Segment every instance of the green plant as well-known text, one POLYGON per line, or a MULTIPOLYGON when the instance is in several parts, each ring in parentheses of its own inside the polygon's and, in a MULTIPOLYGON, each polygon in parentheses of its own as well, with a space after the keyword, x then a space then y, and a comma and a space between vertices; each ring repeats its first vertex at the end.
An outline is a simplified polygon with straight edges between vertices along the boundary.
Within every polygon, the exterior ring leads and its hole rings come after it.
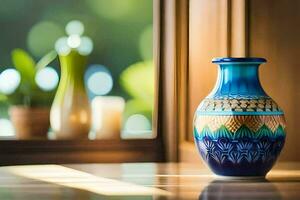
POLYGON ((1 94, 0 95, 0 102, 6 101, 7 99, 5 95, 1 94))
POLYGON ((134 114, 142 114, 146 116, 152 122, 152 114, 154 103, 154 84, 155 86, 154 79, 155 79, 154 74, 154 69, 152 61, 145 61, 139 62, 134 64, 130 66, 125 70, 122 73, 120 77, 120 84, 124 89, 131 97, 131 99, 127 101, 124 114, 125 119, 134 114))
POLYGON ((12 58, 12 62, 15 68, 19 72, 21 79, 20 84, 13 93, 9 94, 0 94, 0 101, 4 102, 8 102, 9 104, 16 105, 20 105, 30 107, 49 106, 51 103, 54 96, 54 91, 47 92, 49 91, 44 91, 40 89, 35 81, 35 77, 38 71, 42 69, 51 63, 57 56, 56 52, 52 51, 47 54, 43 57, 36 63, 32 57, 23 49, 14 49, 11 54, 12 58))

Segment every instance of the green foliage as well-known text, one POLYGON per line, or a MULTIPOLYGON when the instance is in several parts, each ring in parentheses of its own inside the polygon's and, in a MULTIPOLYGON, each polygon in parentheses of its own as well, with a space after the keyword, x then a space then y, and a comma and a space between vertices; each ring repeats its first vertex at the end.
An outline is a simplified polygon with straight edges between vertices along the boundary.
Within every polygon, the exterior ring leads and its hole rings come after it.
POLYGON ((57 54, 54 50, 48 53, 39 60, 36 65, 36 70, 38 71, 50 64, 57 56, 57 54))
POLYGON ((60 37, 64 36, 64 31, 63 27, 56 23, 49 20, 41 20, 32 26, 27 34, 27 46, 32 55, 36 56, 37 57, 41 57, 46 54, 53 49, 53 47, 55 43, 60 37))
POLYGON ((120 77, 120 83, 126 92, 134 98, 143 99, 147 101, 151 99, 152 101, 154 94, 154 71, 153 62, 149 61, 145 61, 147 62, 139 62, 134 64, 130 66, 125 70, 123 72, 120 77))
POLYGON ((25 51, 21 49, 14 49, 12 52, 12 60, 13 64, 15 67, 19 72, 21 76, 21 81, 25 84, 30 84, 31 88, 35 84, 34 79, 36 71, 35 66, 35 62, 31 56, 25 51))
POLYGON ((7 108, 8 110, 7 97, 4 95, 0 94, 0 106, 1 104, 0 109, 0 117, 3 118, 8 117, 7 108))
POLYGON ((0 95, 0 102, 3 102, 7 100, 7 97, 5 95, 1 94, 0 95))
POLYGON ((151 121, 152 121, 152 118, 153 104, 149 104, 149 103, 139 99, 132 99, 128 101, 127 100, 125 109, 124 114, 125 119, 129 117, 134 114, 141 114, 145 116, 151 121))
POLYGON ((134 64, 130 66, 121 74, 120 79, 120 84, 124 89, 132 98, 126 104, 124 115, 125 119, 131 115, 139 113, 145 115, 152 122, 152 115, 154 100, 154 71, 153 62, 146 61, 144 62, 139 62, 134 64))
POLYGON ((39 60, 36 64, 32 57, 23 49, 14 49, 12 52, 12 62, 14 66, 19 72, 21 76, 21 81, 20 85, 13 94, 6 95, 4 94, 0 94, 0 101, 4 101, 14 105, 21 105, 30 107, 43 106, 49 106, 54 96, 54 92, 46 92, 41 90, 37 85, 35 81, 35 76, 37 72, 52 62, 57 56, 56 52, 52 51, 47 54, 39 60))
POLYGON ((139 48, 141 56, 144 60, 148 60, 153 58, 153 48, 151 48, 153 43, 153 28, 152 24, 143 30, 143 31, 140 38, 139 43, 139 48))

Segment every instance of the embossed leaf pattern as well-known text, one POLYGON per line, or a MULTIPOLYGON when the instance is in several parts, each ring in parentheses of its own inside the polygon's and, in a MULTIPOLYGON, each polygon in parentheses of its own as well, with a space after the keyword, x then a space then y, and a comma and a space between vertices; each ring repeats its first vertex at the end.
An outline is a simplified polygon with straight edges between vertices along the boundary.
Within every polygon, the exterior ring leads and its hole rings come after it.
POLYGON ((222 153, 218 150, 215 150, 217 151, 213 151, 215 152, 211 154, 211 156, 216 162, 221 163, 222 163, 221 154, 222 153))
POLYGON ((270 148, 271 144, 265 141, 262 141, 257 144, 257 148, 260 154, 261 154, 262 160, 264 163, 267 160, 270 154, 270 148))
POLYGON ((257 162, 259 158, 259 154, 258 151, 254 150, 253 151, 249 151, 249 155, 248 153, 246 158, 248 162, 254 162, 255 164, 256 160, 257 162))
POLYGON ((206 148, 206 157, 213 154, 213 150, 215 149, 215 146, 213 142, 208 140, 204 140, 204 144, 206 148))
POLYGON ((235 164, 239 164, 243 162, 253 163, 260 162, 270 162, 275 160, 280 152, 283 146, 284 142, 284 138, 280 138, 277 140, 269 139, 265 138, 264 140, 245 140, 241 139, 237 140, 230 140, 226 138, 220 138, 216 140, 210 140, 209 138, 205 138, 202 140, 197 140, 197 144, 203 158, 208 161, 213 160, 218 163, 221 164, 228 162, 235 164))
POLYGON ((240 142, 242 143, 238 143, 237 146, 238 151, 247 153, 252 148, 253 144, 249 142, 240 142))
POLYGON ((226 141, 228 140, 222 139, 221 138, 219 143, 217 143, 217 145, 221 150, 224 154, 228 154, 228 152, 229 152, 233 149, 233 145, 230 143, 226 141))
POLYGON ((240 163, 243 157, 242 153, 238 151, 231 151, 229 154, 228 159, 234 163, 240 163))

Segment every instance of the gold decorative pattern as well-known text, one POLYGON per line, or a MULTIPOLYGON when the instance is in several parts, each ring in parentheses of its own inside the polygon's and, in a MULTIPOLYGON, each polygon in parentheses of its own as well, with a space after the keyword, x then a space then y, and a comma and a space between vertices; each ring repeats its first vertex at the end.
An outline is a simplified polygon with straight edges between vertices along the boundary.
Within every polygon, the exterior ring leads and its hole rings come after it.
POLYGON ((215 131, 224 126, 230 131, 234 133, 243 125, 247 126, 248 128, 254 132, 256 132, 264 125, 265 125, 274 133, 279 126, 280 124, 284 129, 286 125, 285 120, 283 115, 234 115, 220 116, 200 115, 202 116, 197 116, 195 120, 195 124, 198 132, 202 132, 203 129, 206 125, 211 131, 215 131))
POLYGON ((282 111, 278 106, 273 100, 269 98, 251 99, 214 99, 206 98, 201 104, 199 108, 199 111, 204 111, 202 112, 211 111, 227 111, 246 112, 273 112, 282 111))

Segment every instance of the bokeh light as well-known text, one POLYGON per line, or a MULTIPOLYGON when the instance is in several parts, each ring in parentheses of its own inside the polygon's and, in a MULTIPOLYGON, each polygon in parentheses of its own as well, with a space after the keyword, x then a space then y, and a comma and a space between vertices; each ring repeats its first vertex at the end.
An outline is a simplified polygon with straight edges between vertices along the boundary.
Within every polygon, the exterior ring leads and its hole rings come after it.
POLYGON ((133 97, 145 100, 153 99, 154 95, 154 74, 155 70, 153 64, 153 62, 149 61, 145 62, 139 62, 132 65, 123 71, 120 77, 120 82, 123 88, 133 97))
POLYGON ((148 25, 143 31, 140 37, 139 44, 139 48, 141 56, 143 59, 144 60, 152 60, 153 58, 153 25, 148 25))
POLYGON ((84 36, 80 38, 81 40, 80 44, 77 49, 79 53, 79 54, 84 55, 88 55, 92 52, 93 48, 93 44, 92 40, 88 37, 84 36))
POLYGON ((68 38, 66 37, 62 37, 58 39, 55 43, 55 49, 59 55, 63 55, 64 56, 69 54, 71 50, 70 46, 68 44, 68 38))
POLYGON ((63 55, 65 56, 69 54, 72 49, 77 52, 81 55, 86 56, 90 54, 92 52, 93 48, 93 43, 92 41, 89 37, 85 36, 80 37, 82 33, 83 35, 84 29, 83 25, 80 21, 74 20, 70 22, 69 22, 66 27, 66 32, 70 35, 67 37, 62 37, 57 40, 55 44, 55 49, 59 55, 63 55))
MULTIPOLYGON (((115 95, 123 97, 126 101, 126 110, 122 113, 125 120, 121 123, 125 128, 125 123, 128 118, 135 114, 139 114, 147 118, 151 125, 152 122, 152 116, 154 96, 154 70, 153 63, 149 64, 152 68, 133 66, 133 63, 152 59, 152 41, 153 5, 153 0, 88 0, 75 3, 71 1, 40 1, 37 3, 32 0, 4 0, 0 12, 3 28, 1 35, 1 66, 11 66, 11 50, 18 46, 28 50, 28 52, 36 61, 55 47, 55 48, 60 55, 68 55, 72 49, 76 50, 82 55, 89 55, 89 63, 103 63, 110 68, 104 67, 102 71, 98 68, 87 76, 90 79, 85 79, 86 90, 91 100, 96 96, 103 95, 115 95), (122 80, 119 84, 119 80, 121 72, 127 72, 123 74, 122 80), (77 36, 86 36, 92 38, 80 37, 80 44, 77 36), (78 35, 75 37, 67 38, 72 35, 78 35), (60 37, 64 37, 56 43, 55 43, 60 37), (84 7, 86 12, 81 12, 84 7), (92 90, 88 89, 91 85, 92 90), (58 35, 56 38, 52 35, 58 35)), ((41 78, 44 72, 41 71, 36 73, 36 77, 33 81, 37 82, 39 88, 48 88, 38 83, 43 82, 45 78, 41 78)), ((19 85, 13 94, 12 98, 23 96, 22 88, 26 89, 26 85, 19 85)), ((8 117, 7 108, 7 104, 0 104, 0 116, 4 118, 8 117)), ((38 97, 34 103, 50 106, 52 104, 38 97)), ((52 103, 52 98, 47 97, 51 95, 45 93, 45 97, 52 103)), ((56 59, 51 65, 58 67, 59 65, 56 59)), ((3 102, 10 101, 4 94, 3 102)), ((20 103, 23 104, 23 98, 20 98, 20 103)), ((151 130, 145 131, 150 135, 151 130)), ((144 138, 140 133, 139 137, 144 138)), ((22 79, 20 84, 24 84, 22 79)), ((35 90, 33 94, 35 97, 35 90)))
POLYGON ((84 27, 82 23, 78 20, 73 20, 71 21, 67 24, 67 25, 65 29, 67 34, 70 35, 79 35, 79 36, 83 34, 84 30, 84 27))
POLYGON ((113 86, 113 79, 110 73, 106 67, 102 65, 94 65, 90 66, 85 75, 85 78, 88 91, 92 93, 93 96, 100 95, 105 95, 109 93, 112 90, 113 86))
POLYGON ((80 46, 81 42, 80 36, 78 35, 70 35, 67 40, 67 44, 72 48, 78 48, 80 46))
POLYGON ((4 94, 9 95, 13 93, 18 87, 21 81, 21 78, 20 74, 17 70, 13 69, 5 69, 0 75, 0 92, 4 94))
POLYGON ((132 115, 137 114, 141 114, 145 116, 151 121, 152 121, 152 117, 154 102, 154 98, 147 100, 135 98, 134 98, 126 101, 126 104, 124 114, 124 118, 126 119, 132 115))
POLYGON ((27 40, 27 44, 29 49, 31 53, 38 57, 41 57, 50 51, 53 50, 53 45, 56 41, 56 40, 64 35, 64 31, 62 27, 55 23, 50 21, 43 21, 34 25, 30 30, 28 34, 27 40))
POLYGON ((132 115, 126 120, 124 130, 127 132, 136 132, 141 131, 150 130, 152 129, 150 121, 148 120, 146 116, 139 114, 135 114, 133 115, 132 115))
POLYGON ((38 71, 35 77, 36 84, 43 90, 46 91, 50 91, 55 89, 58 84, 59 80, 59 77, 57 72, 51 67, 46 67, 38 71))
POLYGON ((15 132, 13 125, 11 121, 7 119, 0 119, 0 136, 4 137, 5 135, 5 137, 14 136, 14 132, 15 132))

